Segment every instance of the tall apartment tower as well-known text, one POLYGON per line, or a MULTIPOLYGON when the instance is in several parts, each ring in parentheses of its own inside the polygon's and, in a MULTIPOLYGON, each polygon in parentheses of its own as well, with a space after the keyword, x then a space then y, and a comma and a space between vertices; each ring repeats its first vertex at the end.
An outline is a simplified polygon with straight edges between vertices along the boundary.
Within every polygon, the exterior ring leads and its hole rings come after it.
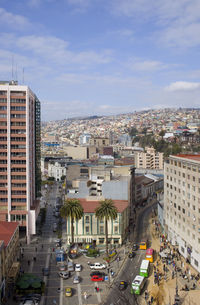
POLYGON ((36 230, 35 222, 39 212, 39 200, 36 199, 40 196, 41 181, 40 164, 40 102, 34 93, 26 86, 20 86, 16 81, 7 82, 2 81, 0 84, 0 221, 19 221, 20 227, 26 229, 27 242, 31 234, 35 234, 36 230))
POLYGON ((154 148, 152 148, 146 147, 145 150, 147 152, 136 152, 134 153, 135 157, 135 166, 136 168, 151 169, 163 169, 163 153, 157 152, 156 152, 154 148))
POLYGON ((180 154, 181 155, 170 156, 168 160, 165 162, 164 171, 164 218, 165 232, 167 233, 168 239, 171 243, 178 246, 179 251, 191 264, 200 273, 200 155, 180 154))

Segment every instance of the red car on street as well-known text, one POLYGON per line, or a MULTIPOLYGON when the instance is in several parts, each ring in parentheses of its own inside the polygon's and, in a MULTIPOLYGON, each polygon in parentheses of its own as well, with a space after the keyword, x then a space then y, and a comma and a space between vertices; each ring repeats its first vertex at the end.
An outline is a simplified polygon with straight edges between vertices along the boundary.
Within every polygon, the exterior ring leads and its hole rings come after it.
POLYGON ((96 275, 95 275, 91 277, 91 281, 98 282, 104 281, 104 276, 96 275))

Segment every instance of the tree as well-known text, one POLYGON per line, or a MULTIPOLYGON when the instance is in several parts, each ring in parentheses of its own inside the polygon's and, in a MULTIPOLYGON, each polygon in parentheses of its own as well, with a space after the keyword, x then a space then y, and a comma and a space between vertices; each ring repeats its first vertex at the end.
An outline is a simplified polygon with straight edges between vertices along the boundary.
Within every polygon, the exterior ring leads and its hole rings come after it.
POLYGON ((106 199, 104 200, 99 202, 100 206, 96 208, 95 212, 95 216, 100 220, 105 219, 105 229, 106 247, 106 252, 108 257, 108 220, 113 220, 117 218, 117 209, 114 205, 113 201, 110 199, 106 199))
POLYGON ((77 199, 68 199, 63 203, 65 204, 61 207, 60 212, 61 217, 66 218, 66 222, 67 222, 67 218, 70 217, 71 223, 71 239, 72 245, 74 242, 74 220, 79 220, 82 218, 84 211, 83 213, 83 208, 81 205, 79 200, 77 199))

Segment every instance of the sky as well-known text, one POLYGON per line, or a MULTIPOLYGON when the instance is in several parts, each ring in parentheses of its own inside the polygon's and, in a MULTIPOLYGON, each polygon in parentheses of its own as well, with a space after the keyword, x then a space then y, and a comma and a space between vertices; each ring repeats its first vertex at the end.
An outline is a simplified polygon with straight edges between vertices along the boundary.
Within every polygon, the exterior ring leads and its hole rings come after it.
POLYGON ((0 80, 18 80, 19 84, 28 85, 38 97, 41 102, 42 121, 65 119, 79 116, 120 114, 149 109, 173 107, 200 107, 200 0, 194 0, 50 0, 0 0, 0 80))

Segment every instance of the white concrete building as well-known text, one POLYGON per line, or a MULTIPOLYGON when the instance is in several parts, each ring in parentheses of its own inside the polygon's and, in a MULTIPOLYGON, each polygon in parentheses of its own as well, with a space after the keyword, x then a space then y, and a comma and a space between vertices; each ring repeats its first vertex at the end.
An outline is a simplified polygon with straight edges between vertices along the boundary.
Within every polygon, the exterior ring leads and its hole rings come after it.
POLYGON ((200 155, 185 155, 182 154, 174 156, 170 156, 168 161, 165 163, 164 174, 164 222, 165 230, 168 236, 168 240, 174 245, 177 245, 180 253, 187 259, 188 259, 193 267, 200 272, 200 155))
POLYGON ((61 177, 64 176, 66 176, 66 168, 65 163, 56 161, 56 162, 51 161, 51 162, 48 163, 48 176, 50 177, 54 177, 56 181, 61 181, 61 177))

